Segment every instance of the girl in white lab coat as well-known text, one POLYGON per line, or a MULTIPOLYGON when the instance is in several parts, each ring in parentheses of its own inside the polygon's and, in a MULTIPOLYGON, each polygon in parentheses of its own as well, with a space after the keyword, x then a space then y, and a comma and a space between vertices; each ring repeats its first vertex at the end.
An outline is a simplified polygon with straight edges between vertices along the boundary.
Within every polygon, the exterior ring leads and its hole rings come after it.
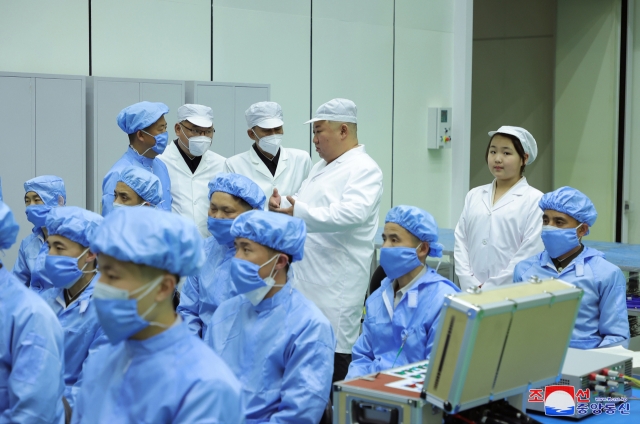
POLYGON ((537 145, 535 139, 527 130, 517 127, 503 126, 497 131, 489 132, 490 140, 486 154, 486 160, 490 171, 495 178, 492 183, 472 189, 466 196, 463 211, 455 230, 455 268, 462 290, 477 287, 489 287, 512 283, 514 266, 519 262, 544 250, 540 235, 542 226, 542 212, 537 204, 544 193, 528 185, 526 178, 522 175, 526 165, 531 164, 537 156, 537 145))

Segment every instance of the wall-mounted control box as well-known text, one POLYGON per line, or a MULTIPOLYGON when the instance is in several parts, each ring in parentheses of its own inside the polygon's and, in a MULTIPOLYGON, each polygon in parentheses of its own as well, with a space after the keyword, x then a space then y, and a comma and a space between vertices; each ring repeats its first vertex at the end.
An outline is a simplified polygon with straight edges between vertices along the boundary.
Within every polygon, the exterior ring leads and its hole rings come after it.
POLYGON ((451 148, 451 128, 452 108, 429 108, 428 110, 427 139, 427 144, 429 149, 451 148))

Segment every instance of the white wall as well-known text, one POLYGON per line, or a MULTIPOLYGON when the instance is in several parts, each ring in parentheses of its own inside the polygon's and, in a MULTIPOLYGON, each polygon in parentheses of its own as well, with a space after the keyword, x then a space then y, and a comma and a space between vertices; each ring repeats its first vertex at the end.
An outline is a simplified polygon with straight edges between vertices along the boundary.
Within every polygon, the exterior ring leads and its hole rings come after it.
POLYGON ((486 163, 485 153, 489 140, 487 133, 504 125, 520 126, 529 130, 537 141, 538 156, 534 163, 526 167, 525 176, 531 185, 544 192, 552 191, 553 163, 552 147, 554 102, 555 52, 556 0, 476 0, 474 4, 474 19, 472 112, 470 186, 474 187, 492 182, 493 178, 486 163))
POLYGON ((569 185, 576 188, 590 197, 598 212, 598 219, 589 236, 591 240, 614 241, 615 218, 617 138, 618 43, 620 0, 558 0, 556 61, 555 72, 554 187, 569 185))
POLYGON ((432 212, 442 227, 450 227, 457 220, 451 218, 452 151, 430 151, 426 150, 425 127, 426 111, 428 106, 452 106, 453 64, 453 2, 449 0, 315 0, 133 0, 91 1, 91 15, 86 0, 24 0, 1 3, 0 11, 0 71, 89 74, 89 16, 91 20, 91 74, 95 76, 179 80, 209 80, 212 73, 214 81, 271 84, 271 99, 283 105, 285 120, 285 146, 311 151, 310 125, 303 125, 321 104, 335 97, 346 97, 355 101, 359 109, 359 139, 382 169, 384 176, 384 193, 380 213, 382 219, 392 204, 414 204, 432 212))
POLYGON ((92 1, 92 76, 189 80, 210 80, 210 62, 211 54, 210 39, 211 17, 211 4, 209 0, 110 0, 106 1, 92 1))
POLYGON ((630 209, 626 215, 627 223, 627 242, 636 244, 640 244, 640 166, 636 165, 640 162, 640 2, 634 1, 631 27, 633 32, 632 37, 629 41, 632 45, 632 52, 629 58, 632 72, 629 80, 630 86, 626 92, 631 94, 627 103, 630 107, 626 112, 626 118, 629 123, 630 133, 628 137, 628 157, 626 158, 628 174, 627 179, 627 193, 630 209))
MULTIPOLYGON (((325 0, 313 2, 312 75, 312 93, 313 115, 319 105, 337 97, 347 98, 355 102, 358 107, 358 138, 360 143, 365 145, 366 152, 378 163, 382 171, 384 191, 380 208, 381 220, 391 206, 392 105, 393 69, 393 3, 386 0, 358 0, 347 2, 340 0, 325 0)), ((313 150, 314 163, 318 158, 317 153, 313 150)))
POLYGON ((271 100, 279 103, 283 109, 285 125, 284 146, 310 151, 309 127, 301 123, 309 119, 310 87, 310 2, 295 0, 214 0, 213 17, 213 80, 223 82, 247 82, 271 84, 271 100))
POLYGON ((453 1, 397 0, 396 5, 395 95, 393 159, 394 163, 393 182, 393 205, 406 204, 419 206, 430 212, 441 227, 451 228, 456 223, 450 219, 450 202, 452 163, 452 149, 427 150, 426 128, 428 107, 452 107, 453 65, 453 1))
POLYGON ((15 72, 88 75, 89 63, 89 39, 88 2, 84 0, 21 0, 17 1, 3 0, 0 4, 0 71, 15 72))

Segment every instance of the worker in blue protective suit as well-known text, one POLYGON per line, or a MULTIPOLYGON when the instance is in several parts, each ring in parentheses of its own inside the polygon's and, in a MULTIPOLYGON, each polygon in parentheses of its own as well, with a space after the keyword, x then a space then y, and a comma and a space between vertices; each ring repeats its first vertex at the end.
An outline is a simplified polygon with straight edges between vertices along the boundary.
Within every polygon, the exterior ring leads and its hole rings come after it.
POLYGON ((239 295, 223 302, 214 313, 205 335, 205 341, 222 357, 242 383, 247 403, 247 423, 275 422, 281 423, 314 424, 319 423, 329 399, 336 342, 330 322, 316 306, 295 289, 294 277, 287 272, 291 262, 300 260, 303 255, 306 232, 305 222, 300 219, 257 209, 241 215, 232 222, 231 234, 235 239, 236 253, 231 262, 230 274, 239 295))
POLYGON ((52 288, 41 293, 42 298, 46 301, 56 314, 64 331, 65 367, 65 397, 72 408, 82 383, 82 367, 89 355, 108 342, 99 322, 91 299, 95 284, 99 278, 96 266, 96 254, 91 252, 89 248, 90 238, 104 219, 100 215, 78 207, 69 206, 64 208, 56 208, 49 213, 46 220, 46 229, 49 235, 46 244, 48 251, 44 259, 44 265, 40 272, 53 284, 52 288))
MULTIPOLYGON (((64 422, 64 410, 62 398, 64 389, 63 376, 64 368, 63 331, 53 312, 39 296, 24 286, 0 261, 0 423, 22 423, 59 424, 64 422)), ((15 242, 18 231, 18 226, 9 208, 0 200, 0 250, 9 249, 15 242)))
POLYGON ((93 300, 100 323, 110 342, 89 357, 83 371, 84 377, 73 415, 73 423, 120 422, 135 423, 243 423, 244 415, 241 386, 229 367, 199 339, 190 333, 187 326, 173 309, 172 296, 180 276, 192 275, 198 271, 205 259, 202 247, 202 237, 194 224, 181 216, 152 208, 121 208, 109 214, 93 235, 89 250, 98 254, 101 277, 94 287, 93 300))
POLYGON ((436 333, 441 308, 446 296, 460 291, 458 287, 425 264, 427 256, 442 258, 442 246, 438 242, 438 228, 435 219, 427 212, 416 207, 402 205, 392 208, 386 215, 383 236, 384 243, 380 253, 380 263, 387 276, 380 286, 366 301, 366 313, 361 333, 352 350, 352 359, 346 379, 352 378, 415 362, 429 358, 436 333))
POLYGON ((151 172, 159 178, 163 190, 162 195, 163 200, 159 207, 170 212, 172 200, 170 192, 170 180, 166 165, 155 158, 165 150, 168 140, 167 124, 164 115, 170 111, 166 104, 143 101, 124 108, 117 117, 118 126, 129 136, 129 147, 122 157, 113 165, 104 178, 102 186, 102 215, 105 216, 113 210, 113 204, 115 200, 114 191, 120 178, 120 174, 129 166, 135 166, 151 172))
POLYGON ((114 190, 114 196, 115 200, 112 207, 137 206, 145 206, 158 207, 163 201, 163 195, 162 186, 159 178, 152 173, 142 168, 133 166, 130 166, 123 169, 114 190))
POLYGON ((212 315, 218 306, 225 300, 238 294, 231 280, 230 274, 231 260, 235 254, 234 238, 229 231, 234 218, 252 209, 263 209, 266 198, 261 188, 247 177, 237 174, 219 173, 209 184, 209 190, 208 197, 210 201, 207 224, 209 231, 213 237, 206 238, 204 247, 207 260, 199 273, 186 279, 180 295, 180 303, 177 309, 193 333, 203 338, 212 315))
POLYGON ((606 260, 603 253, 595 249, 583 246, 581 241, 596 221, 597 213, 593 203, 586 195, 571 187, 562 187, 552 192, 547 193, 540 199, 539 206, 543 213, 543 224, 541 237, 545 247, 544 251, 517 264, 514 273, 514 282, 526 281, 535 276, 541 279, 557 278, 574 285, 584 291, 569 347, 584 349, 620 345, 627 346, 630 335, 626 302, 626 280, 621 270, 606 260))
MULTIPOLYGON (((32 274, 35 268, 38 255, 46 239, 45 224, 46 216, 52 208, 66 205, 66 192, 64 183, 61 178, 51 175, 44 175, 29 180, 24 183, 26 213, 28 221, 34 225, 31 234, 21 241, 18 256, 13 268, 14 275, 27 286, 31 286, 32 274)), ((42 288, 35 284, 34 289, 39 292, 42 288)))

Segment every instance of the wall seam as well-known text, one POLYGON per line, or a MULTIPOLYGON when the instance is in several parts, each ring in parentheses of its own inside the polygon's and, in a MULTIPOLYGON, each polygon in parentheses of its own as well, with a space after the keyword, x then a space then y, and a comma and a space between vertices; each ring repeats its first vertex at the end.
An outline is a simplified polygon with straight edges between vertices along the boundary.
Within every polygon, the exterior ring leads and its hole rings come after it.
POLYGON ((213 14, 214 0, 211 0, 210 27, 210 81, 213 81, 213 14))
MULTIPOLYGON (((309 119, 312 119, 313 113, 313 0, 310 0, 310 94, 309 115, 309 119)), ((309 127, 309 153, 312 158, 312 152, 313 140, 312 136, 313 132, 313 123, 309 127)))
POLYGON ((392 124, 391 131, 392 129, 391 140, 391 172, 390 195, 390 199, 391 207, 394 207, 394 150, 395 148, 394 143, 395 127, 394 129, 395 121, 395 61, 396 39, 396 0, 394 0, 393 5, 393 33, 392 56, 392 124))
POLYGON ((88 0, 88 36, 89 58, 89 76, 92 76, 92 19, 92 15, 91 0, 88 0))

